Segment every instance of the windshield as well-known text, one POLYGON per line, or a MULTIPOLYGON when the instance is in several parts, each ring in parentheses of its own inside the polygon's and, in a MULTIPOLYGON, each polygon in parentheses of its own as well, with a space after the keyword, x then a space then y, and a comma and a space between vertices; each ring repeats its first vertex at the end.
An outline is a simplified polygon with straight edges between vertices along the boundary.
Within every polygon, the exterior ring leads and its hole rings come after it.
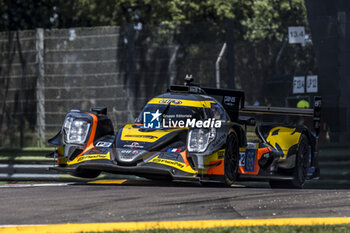
POLYGON ((160 113, 164 114, 164 118, 168 120, 178 121, 182 120, 186 121, 188 119, 204 120, 207 118, 208 114, 207 110, 203 108, 185 106, 171 105, 173 104, 168 105, 154 104, 147 104, 143 110, 140 114, 135 123, 143 123, 143 117, 145 112, 149 112, 153 113, 157 111, 157 109, 160 113))

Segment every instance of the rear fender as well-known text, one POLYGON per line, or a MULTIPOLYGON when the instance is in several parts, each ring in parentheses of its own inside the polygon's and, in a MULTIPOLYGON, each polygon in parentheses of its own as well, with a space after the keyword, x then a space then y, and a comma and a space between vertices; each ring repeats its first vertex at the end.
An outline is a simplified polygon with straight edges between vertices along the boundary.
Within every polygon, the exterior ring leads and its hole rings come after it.
POLYGON ((278 151, 283 153, 283 156, 281 156, 280 160, 284 160, 291 156, 295 154, 300 140, 301 135, 306 135, 311 142, 312 138, 312 135, 306 126, 291 126, 276 124, 272 124, 264 123, 258 125, 256 129, 258 137, 265 143, 269 145, 274 149, 278 151))

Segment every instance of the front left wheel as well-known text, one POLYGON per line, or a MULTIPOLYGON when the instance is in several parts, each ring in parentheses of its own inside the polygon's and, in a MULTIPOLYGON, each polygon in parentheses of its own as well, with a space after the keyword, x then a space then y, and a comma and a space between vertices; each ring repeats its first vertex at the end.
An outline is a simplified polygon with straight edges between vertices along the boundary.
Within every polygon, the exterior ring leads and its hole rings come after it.
POLYGON ((238 174, 239 156, 239 147, 238 138, 235 132, 233 132, 228 136, 226 146, 224 162, 224 170, 225 182, 226 186, 230 186, 234 183, 237 178, 238 174))

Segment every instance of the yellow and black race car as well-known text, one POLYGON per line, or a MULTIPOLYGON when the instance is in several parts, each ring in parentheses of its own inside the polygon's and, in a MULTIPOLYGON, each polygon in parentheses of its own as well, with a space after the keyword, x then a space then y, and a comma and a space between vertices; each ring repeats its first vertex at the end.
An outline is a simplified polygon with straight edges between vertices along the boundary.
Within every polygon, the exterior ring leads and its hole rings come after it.
POLYGON ((219 182, 230 185, 237 180, 265 180, 270 182, 272 188, 301 188, 307 179, 318 177, 319 173, 317 162, 317 145, 319 130, 321 99, 316 97, 314 109, 298 109, 244 106, 244 92, 235 90, 204 88, 192 84, 192 80, 188 80, 184 86, 176 85, 170 86, 167 92, 150 100, 133 124, 127 124, 115 133, 111 120, 107 117, 107 108, 95 107, 89 111, 73 110, 67 114, 61 131, 48 142, 59 147, 55 153, 57 157, 58 165, 55 169, 62 172, 67 172, 79 177, 95 178, 102 172, 121 174, 129 174, 156 180, 182 180, 195 181, 203 183, 212 182, 219 182), (239 116, 246 114, 269 114, 296 115, 313 117, 314 124, 313 131, 302 125, 294 126, 275 123, 259 123, 256 127, 256 134, 259 140, 255 142, 247 142, 246 127, 256 125, 255 118, 239 116))

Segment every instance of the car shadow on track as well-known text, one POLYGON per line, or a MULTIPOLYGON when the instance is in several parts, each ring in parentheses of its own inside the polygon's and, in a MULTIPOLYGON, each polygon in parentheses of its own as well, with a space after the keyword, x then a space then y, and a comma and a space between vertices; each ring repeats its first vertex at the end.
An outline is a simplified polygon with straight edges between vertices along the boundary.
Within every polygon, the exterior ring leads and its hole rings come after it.
MULTIPOLYGON (((227 187, 221 183, 205 183, 201 184, 200 182, 182 181, 183 182, 175 181, 150 180, 143 178, 129 176, 127 177, 104 178, 90 181, 81 181, 69 184, 72 185, 103 185, 116 186, 120 185, 125 186, 143 186, 166 187, 190 187, 221 188, 243 188, 247 189, 251 188, 256 189, 270 189, 268 182, 255 182, 251 181, 247 182, 238 181, 231 187, 227 187)), ((314 180, 306 182, 303 189, 309 190, 312 189, 327 189, 331 190, 336 189, 350 189, 350 187, 345 185, 334 184, 323 182, 319 180, 314 180)))
POLYGON ((111 186, 143 186, 166 187, 190 187, 221 188, 255 188, 270 189, 269 185, 262 182, 256 182, 250 183, 244 182, 238 182, 228 187, 221 183, 205 183, 201 184, 200 182, 192 182, 186 181, 182 182, 176 181, 178 182, 172 181, 149 180, 147 179, 140 178, 136 179, 103 179, 91 181, 77 182, 70 185, 93 185, 97 186, 101 185, 106 186, 104 185, 111 186))

